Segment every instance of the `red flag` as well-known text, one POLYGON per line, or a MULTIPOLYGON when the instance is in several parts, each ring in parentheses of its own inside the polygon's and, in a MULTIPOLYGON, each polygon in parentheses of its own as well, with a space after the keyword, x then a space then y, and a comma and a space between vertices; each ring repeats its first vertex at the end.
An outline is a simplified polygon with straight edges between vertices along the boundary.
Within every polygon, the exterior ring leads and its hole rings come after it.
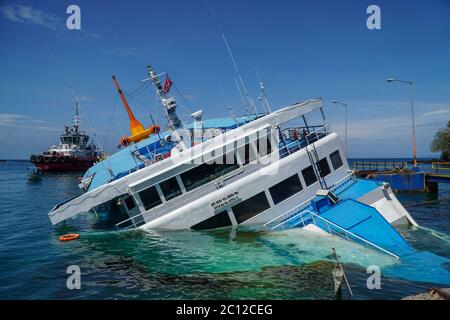
POLYGON ((171 79, 170 79, 168 75, 167 75, 165 80, 164 87, 163 86, 165 93, 168 93, 170 90, 173 83, 171 79))

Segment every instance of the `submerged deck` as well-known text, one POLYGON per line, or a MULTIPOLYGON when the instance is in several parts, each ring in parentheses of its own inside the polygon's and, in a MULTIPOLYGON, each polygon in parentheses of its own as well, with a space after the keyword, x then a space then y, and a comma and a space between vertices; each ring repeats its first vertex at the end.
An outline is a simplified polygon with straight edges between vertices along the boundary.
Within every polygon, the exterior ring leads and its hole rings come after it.
POLYGON ((379 188, 381 183, 374 181, 355 178, 352 172, 351 174, 331 188, 332 194, 324 195, 318 194, 292 210, 268 222, 266 226, 273 230, 285 230, 298 227, 303 228, 312 225, 330 234, 362 244, 390 255, 396 259, 415 253, 415 251, 376 208, 359 200, 364 196, 379 188))

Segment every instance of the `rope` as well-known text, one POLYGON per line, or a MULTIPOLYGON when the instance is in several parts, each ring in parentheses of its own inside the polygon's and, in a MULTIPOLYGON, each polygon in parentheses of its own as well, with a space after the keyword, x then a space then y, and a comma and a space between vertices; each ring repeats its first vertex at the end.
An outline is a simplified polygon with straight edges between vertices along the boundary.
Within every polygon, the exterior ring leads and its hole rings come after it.
POLYGON ((145 82, 140 85, 136 89, 131 92, 123 91, 127 96, 132 97, 140 95, 148 85, 149 83, 150 82, 145 82))
POLYGON ((194 111, 193 109, 187 100, 175 84, 174 82, 173 85, 177 92, 181 97, 184 103, 187 105, 191 112, 192 114, 194 111))
MULTIPOLYGON (((146 106, 146 105, 139 100, 134 97, 128 97, 132 100, 136 102, 137 102, 138 106, 145 109, 147 111, 149 111, 150 117, 154 125, 154 120, 151 114, 152 110, 151 107, 146 106)), ((155 116, 159 119, 161 119, 161 116, 155 112, 155 116)))

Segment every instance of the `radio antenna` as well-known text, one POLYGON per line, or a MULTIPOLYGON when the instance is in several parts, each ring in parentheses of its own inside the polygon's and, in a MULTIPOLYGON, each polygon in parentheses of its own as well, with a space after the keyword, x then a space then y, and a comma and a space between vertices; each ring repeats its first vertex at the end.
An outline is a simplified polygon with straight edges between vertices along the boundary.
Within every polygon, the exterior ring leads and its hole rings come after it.
POLYGON ((258 117, 258 113, 256 107, 251 98, 245 85, 241 75, 235 59, 233 55, 230 47, 223 30, 215 12, 211 4, 208 0, 206 0, 206 2, 210 9, 212 15, 215 21, 222 38, 226 47, 228 53, 235 69, 237 78, 238 79, 243 90, 244 95, 246 99, 246 103, 252 108, 257 117, 258 117))
POLYGON ((270 114, 272 112, 266 95, 265 93, 265 89, 263 81, 261 79, 257 68, 255 66, 255 70, 259 84, 260 90, 260 95, 258 98, 260 101, 262 105, 264 110, 267 108, 270 114))

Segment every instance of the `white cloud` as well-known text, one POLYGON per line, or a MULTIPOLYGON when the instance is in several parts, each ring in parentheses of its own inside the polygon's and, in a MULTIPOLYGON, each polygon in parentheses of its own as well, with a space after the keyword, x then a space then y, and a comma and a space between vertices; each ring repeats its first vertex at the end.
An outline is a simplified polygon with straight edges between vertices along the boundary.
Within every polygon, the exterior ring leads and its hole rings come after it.
MULTIPOLYGON (((349 109, 348 120, 348 129, 350 157, 401 157, 408 156, 412 153, 411 132, 411 114, 409 102, 379 101, 381 102, 365 102, 353 103, 349 109)), ((416 124, 417 147, 418 156, 429 156, 433 154, 430 150, 430 145, 435 133, 440 127, 444 127, 449 119, 450 111, 449 102, 437 102, 417 101, 415 105, 416 109, 415 126, 416 124)), ((343 141, 345 124, 342 110, 331 112, 330 122, 343 141)))
POLYGON ((37 25, 50 29, 55 30, 62 28, 65 25, 62 19, 52 14, 47 13, 41 10, 34 8, 30 6, 26 6, 17 4, 6 4, 0 7, 0 12, 5 18, 15 22, 37 25))
POLYGON ((16 128, 26 129, 30 132, 34 130, 41 131, 61 131, 61 128, 52 127, 50 126, 46 126, 46 121, 43 120, 33 119, 29 116, 20 114, 12 114, 0 113, 0 128, 4 128, 8 130, 16 130, 16 128))
POLYGON ((438 109, 440 110, 436 110, 428 112, 421 114, 424 116, 430 116, 443 115, 450 114, 450 110, 442 109, 438 109))
POLYGON ((50 131, 54 132, 58 131, 62 131, 62 129, 53 127, 45 126, 37 126, 39 127, 34 127, 35 130, 44 131, 50 131))
POLYGON ((18 114, 10 114, 0 113, 0 126, 14 126, 18 125, 25 120, 29 118, 29 116, 18 114))
MULTIPOLYGON (((16 22, 41 26, 51 30, 60 31, 66 30, 66 24, 64 20, 65 16, 59 17, 55 15, 30 6, 28 6, 17 4, 5 4, 0 6, 0 14, 7 19, 16 22)), ((102 39, 101 35, 93 31, 83 28, 74 32, 60 33, 56 35, 60 37, 70 35, 71 37, 98 40, 102 39)))

